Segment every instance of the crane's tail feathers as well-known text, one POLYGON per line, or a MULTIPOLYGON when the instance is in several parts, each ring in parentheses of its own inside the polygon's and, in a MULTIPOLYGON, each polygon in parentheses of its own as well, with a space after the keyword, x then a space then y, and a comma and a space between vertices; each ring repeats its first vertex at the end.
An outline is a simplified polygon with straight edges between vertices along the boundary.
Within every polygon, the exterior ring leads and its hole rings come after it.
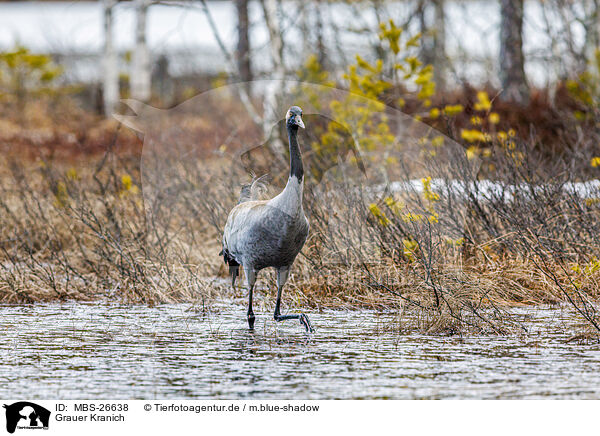
POLYGON ((246 184, 242 186, 239 199, 238 204, 249 201, 259 200, 261 195, 267 191, 268 180, 271 176, 267 173, 258 178, 254 178, 250 184, 246 184))
POLYGON ((235 281, 239 274, 239 265, 230 265, 229 268, 229 273, 231 277, 232 283, 232 287, 235 287, 235 281))
POLYGON ((224 259, 224 262, 228 264, 230 267, 230 273, 231 271, 231 267, 239 267, 240 264, 234 258, 224 247, 219 254, 220 257, 222 255, 224 259))
POLYGON ((219 255, 222 255, 225 263, 229 264, 229 273, 231 277, 232 282, 232 287, 235 287, 235 281, 239 274, 239 268, 240 264, 231 256, 225 248, 223 248, 219 255))

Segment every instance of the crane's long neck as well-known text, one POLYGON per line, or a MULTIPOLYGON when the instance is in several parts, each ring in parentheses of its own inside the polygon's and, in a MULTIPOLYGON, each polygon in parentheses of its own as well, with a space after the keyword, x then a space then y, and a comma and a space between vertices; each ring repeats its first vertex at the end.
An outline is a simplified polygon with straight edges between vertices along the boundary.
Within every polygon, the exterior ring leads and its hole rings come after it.
POLYGON ((290 174, 285 189, 276 197, 271 200, 271 205, 275 206, 290 215, 295 216, 303 210, 302 205, 303 181, 304 171, 299 147, 297 139, 298 126, 287 125, 289 141, 290 157, 290 174))
POLYGON ((298 126, 294 125, 288 125, 287 127, 289 143, 290 159, 290 179, 295 177, 300 185, 303 181, 304 172, 302 160, 298 142, 297 137, 298 130, 298 126))

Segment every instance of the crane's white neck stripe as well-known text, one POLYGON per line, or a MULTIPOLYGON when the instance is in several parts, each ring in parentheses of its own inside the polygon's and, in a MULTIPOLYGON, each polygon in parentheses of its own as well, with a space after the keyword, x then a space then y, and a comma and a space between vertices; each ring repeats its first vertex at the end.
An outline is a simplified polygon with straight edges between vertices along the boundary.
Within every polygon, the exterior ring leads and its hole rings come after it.
POLYGON ((290 176, 284 190, 270 201, 270 205, 279 209, 289 215, 295 216, 298 212, 302 210, 302 204, 303 184, 301 179, 300 182, 296 176, 290 176))

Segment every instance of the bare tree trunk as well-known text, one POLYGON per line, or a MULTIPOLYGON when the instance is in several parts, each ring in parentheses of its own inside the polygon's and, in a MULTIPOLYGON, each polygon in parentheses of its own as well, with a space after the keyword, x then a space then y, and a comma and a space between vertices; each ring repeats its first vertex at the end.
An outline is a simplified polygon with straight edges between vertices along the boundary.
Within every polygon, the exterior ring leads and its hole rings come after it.
POLYGON ((155 65, 152 69, 151 81, 152 85, 153 93, 159 97, 164 102, 168 105, 170 105, 174 96, 174 82, 169 73, 169 61, 166 55, 162 54, 157 59, 155 65))
MULTIPOLYGON (((226 47, 224 42, 220 35, 219 31, 206 2, 206 0, 199 0, 213 34, 226 61, 229 71, 236 77, 240 77, 235 60, 226 47)), ((258 126, 262 126, 262 121, 259 115, 253 106, 249 95, 247 91, 244 87, 235 87, 237 92, 243 105, 254 122, 258 126)))
POLYGON ((250 59, 249 25, 248 8, 248 0, 236 0, 236 4, 238 16, 238 33, 237 56, 238 68, 241 80, 248 81, 252 80, 252 75, 250 59))
MULTIPOLYGON (((250 82, 253 78, 251 67, 250 56, 249 28, 248 7, 248 0, 236 0, 236 4, 238 21, 238 37, 236 57, 240 79, 245 82, 250 82)), ((250 93, 250 83, 248 83, 246 88, 248 93, 250 93)))
POLYGON ((303 0, 297 2, 298 14, 298 26, 300 33, 302 37, 302 44, 301 59, 303 63, 311 54, 312 50, 310 38, 309 23, 309 17, 311 6, 313 6, 313 3, 308 1, 301 1, 303 0))
POLYGON ((132 98, 145 102, 149 100, 151 96, 151 74, 149 54, 146 38, 146 30, 147 14, 150 2, 149 0, 134 0, 136 19, 136 37, 135 46, 132 58, 132 65, 130 79, 131 94, 132 98))
POLYGON ((323 69, 327 69, 328 68, 323 35, 323 16, 322 18, 323 8, 320 0, 317 0, 315 7, 315 13, 316 17, 315 23, 316 41, 317 45, 318 61, 323 69))
POLYGON ((325 48, 323 38, 323 17, 324 9, 321 4, 321 0, 298 0, 298 26, 302 39, 302 46, 301 59, 304 63, 311 55, 316 55, 319 63, 323 68, 326 68, 325 48))
POLYGON ((446 86, 446 70, 445 23, 444 0, 434 0, 430 2, 421 0, 418 5, 416 12, 419 22, 421 32, 423 36, 421 42, 421 58, 425 64, 431 64, 434 69, 434 79, 437 90, 443 92, 446 86), (433 13, 433 25, 427 17, 430 3, 434 6, 433 13))
POLYGON ((438 92, 444 92, 446 85, 446 49, 445 40, 446 34, 444 5, 446 0, 434 0, 434 22, 433 45, 433 57, 434 79, 436 86, 438 92))
POLYGON ((265 23, 269 31, 271 54, 273 65, 273 78, 279 79, 283 79, 284 75, 283 54, 283 41, 280 29, 279 21, 277 15, 277 0, 262 0, 263 11, 265 19, 265 23))
POLYGON ((427 6, 427 1, 423 0, 419 0, 416 11, 416 15, 418 19, 421 36, 420 47, 420 56, 422 61, 426 64, 431 64, 433 61, 433 57, 432 53, 433 51, 432 42, 427 36, 429 28, 426 18, 427 6))
MULTIPOLYGON (((285 77, 285 70, 283 56, 283 39, 281 33, 279 20, 277 14, 277 0, 261 0, 265 21, 269 32, 270 40, 271 57, 273 65, 273 72, 271 77, 274 81, 265 88, 264 105, 263 130, 264 134, 268 138, 273 128, 282 116, 279 112, 278 104, 278 100, 282 93, 283 81, 285 77)), ((282 138, 274 137, 271 146, 273 151, 284 160, 284 152, 282 138)))
POLYGON ((529 91, 526 80, 524 69, 523 40, 522 36, 524 9, 524 0, 500 0, 501 10, 500 55, 500 77, 503 90, 502 95, 504 99, 521 104, 525 104, 528 100, 529 96, 529 91))
POLYGON ((105 39, 103 61, 104 61, 103 70, 103 99, 104 113, 107 117, 114 113, 119 100, 119 84, 118 63, 117 54, 113 45, 113 9, 117 2, 116 0, 103 0, 104 10, 104 31, 105 39))

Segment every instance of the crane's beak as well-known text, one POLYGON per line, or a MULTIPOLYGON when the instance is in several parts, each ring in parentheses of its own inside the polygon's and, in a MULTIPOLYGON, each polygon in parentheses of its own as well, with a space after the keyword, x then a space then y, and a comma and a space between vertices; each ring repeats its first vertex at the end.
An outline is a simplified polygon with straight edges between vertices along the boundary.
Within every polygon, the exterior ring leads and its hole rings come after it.
POLYGON ((301 115, 296 115, 295 118, 295 124, 299 126, 301 128, 305 129, 305 126, 301 117, 301 115))

